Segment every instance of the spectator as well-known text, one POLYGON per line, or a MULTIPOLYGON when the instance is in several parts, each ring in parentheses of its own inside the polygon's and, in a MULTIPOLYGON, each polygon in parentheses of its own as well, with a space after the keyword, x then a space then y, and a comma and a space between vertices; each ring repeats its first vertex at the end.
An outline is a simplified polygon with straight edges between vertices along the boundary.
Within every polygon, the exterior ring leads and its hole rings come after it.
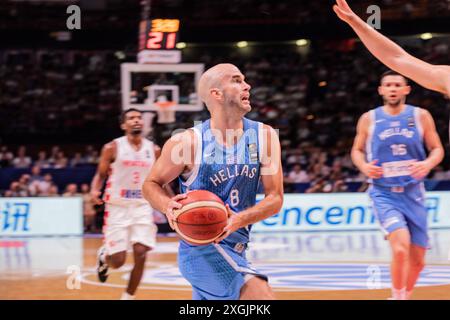
POLYGON ((31 170, 31 174, 29 188, 28 187, 31 196, 37 196, 39 192, 39 185, 44 181, 44 177, 41 174, 41 170, 40 166, 36 165, 34 165, 31 170))
POLYGON ((31 169, 30 183, 32 183, 35 181, 43 181, 44 179, 42 175, 41 174, 41 167, 38 165, 34 165, 31 169))
POLYGON ((74 156, 75 157, 70 160, 70 167, 76 167, 85 164, 85 162, 80 152, 76 152, 74 156))
POLYGON ((329 167, 323 163, 315 163, 312 167, 312 174, 316 177, 323 176, 327 176, 329 175, 331 171, 330 167, 329 167))
POLYGON ((10 189, 5 192, 5 196, 10 197, 26 197, 28 196, 28 192, 23 190, 21 187, 20 183, 17 181, 13 181, 10 185, 10 189))
POLYGON ((16 168, 29 168, 31 164, 31 158, 27 156, 26 155, 26 150, 25 146, 21 146, 18 150, 17 157, 12 161, 12 165, 16 168))
POLYGON ((348 192, 348 186, 346 185, 344 180, 340 179, 336 181, 335 181, 333 185, 332 192, 337 192, 335 193, 342 192, 348 192))
POLYGON ((66 156, 65 158, 64 152, 60 151, 59 151, 56 156, 55 162, 54 164, 54 168, 57 169, 66 168, 68 164, 68 160, 66 156))
POLYGON ((321 190, 319 192, 325 193, 329 193, 333 192, 334 184, 333 180, 329 179, 326 179, 321 190))
POLYGON ((30 175, 28 174, 23 174, 18 181, 20 190, 23 197, 27 197, 30 196, 30 190, 29 192, 30 182, 30 175))
POLYGON ((47 159, 47 155, 45 151, 41 150, 42 151, 39 151, 37 160, 35 161, 35 165, 40 167, 41 168, 47 168, 51 167, 49 160, 47 159))
POLYGON ((302 159, 302 151, 299 149, 295 149, 290 153, 290 157, 289 155, 286 160, 287 164, 293 165, 291 164, 301 163, 302 159))
POLYGON ((312 183, 311 181, 311 186, 304 192, 307 193, 320 193, 324 192, 324 188, 326 187, 327 183, 326 179, 323 177, 318 176, 312 183))
POLYGON ((305 170, 302 170, 301 166, 298 164, 296 164, 291 171, 290 171, 286 180, 286 182, 291 183, 309 183, 310 181, 310 179, 308 175, 305 170))
POLYGON ((53 167, 56 163, 58 158, 58 154, 60 151, 60 147, 58 146, 53 146, 51 150, 50 156, 48 160, 49 165, 53 167))
POLYGON ((4 193, 4 197, 14 197, 13 192, 10 188, 8 191, 7 189, 4 193))
POLYGON ((87 156, 86 161, 87 163, 92 164, 94 165, 98 163, 99 159, 99 154, 97 150, 93 150, 90 154, 90 155, 87 156))
POLYGON ((66 186, 66 190, 64 194, 61 196, 66 197, 72 197, 79 196, 82 194, 78 193, 78 188, 76 184, 75 183, 71 183, 66 186))
POLYGON ((44 175, 44 180, 40 182, 37 186, 37 195, 40 196, 45 196, 49 195, 51 190, 50 190, 52 186, 54 186, 53 178, 51 174, 49 173, 48 173, 44 175))
POLYGON ((3 168, 11 166, 12 162, 14 157, 12 152, 10 152, 6 146, 2 146, 0 150, 0 168, 4 167, 3 168))
POLYGON ((92 154, 94 150, 93 146, 91 145, 87 145, 85 151, 83 158, 84 162, 87 163, 92 163, 92 154))
POLYGON ((52 184, 48 190, 48 193, 46 194, 42 194, 42 196, 53 197, 58 197, 60 196, 58 191, 58 187, 56 185, 52 184))

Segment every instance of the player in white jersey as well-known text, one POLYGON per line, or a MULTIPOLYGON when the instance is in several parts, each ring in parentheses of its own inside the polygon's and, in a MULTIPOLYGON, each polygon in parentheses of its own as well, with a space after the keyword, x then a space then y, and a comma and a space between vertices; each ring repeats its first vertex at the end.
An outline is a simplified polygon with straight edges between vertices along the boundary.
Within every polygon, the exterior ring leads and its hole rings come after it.
POLYGON ((121 128, 125 131, 125 135, 104 145, 96 174, 93 179, 91 186, 91 192, 95 203, 100 204, 105 201, 105 210, 103 231, 104 235, 104 245, 99 249, 97 270, 99 280, 104 283, 108 276, 108 267, 119 268, 125 263, 128 249, 132 248, 134 257, 134 267, 131 273, 126 291, 122 294, 122 299, 134 299, 134 295, 142 277, 145 264, 146 253, 155 247, 157 228, 153 221, 153 210, 143 197, 141 191, 142 185, 153 164, 160 154, 160 148, 148 140, 142 137, 143 121, 141 112, 135 109, 129 109, 124 111, 121 117, 121 128), (103 199, 100 199, 101 189, 108 176, 103 199))

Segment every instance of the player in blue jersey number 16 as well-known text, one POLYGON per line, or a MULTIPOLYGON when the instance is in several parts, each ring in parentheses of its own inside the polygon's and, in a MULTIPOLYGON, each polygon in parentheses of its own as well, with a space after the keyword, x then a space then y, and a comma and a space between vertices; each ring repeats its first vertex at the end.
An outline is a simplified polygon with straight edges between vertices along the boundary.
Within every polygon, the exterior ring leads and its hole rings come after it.
POLYGON ((432 117, 429 112, 421 108, 405 104, 405 100, 411 89, 403 76, 393 71, 389 71, 382 75, 378 93, 383 97, 384 105, 363 114, 359 120, 357 127, 357 132, 352 150, 352 161, 370 180, 369 194, 374 212, 390 244, 392 252, 391 274, 393 299, 407 299, 411 297, 414 286, 425 263, 425 251, 428 246, 427 225, 427 216, 423 180, 433 168, 441 162, 445 154, 432 117), (427 157, 424 147, 424 143, 429 152, 427 157))

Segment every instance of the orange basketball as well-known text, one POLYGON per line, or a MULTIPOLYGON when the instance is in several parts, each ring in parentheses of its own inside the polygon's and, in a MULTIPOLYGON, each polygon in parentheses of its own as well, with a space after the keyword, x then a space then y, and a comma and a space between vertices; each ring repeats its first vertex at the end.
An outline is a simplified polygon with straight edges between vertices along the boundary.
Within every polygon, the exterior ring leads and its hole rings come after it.
POLYGON ((180 210, 174 210, 174 226, 177 233, 187 242, 194 245, 205 245, 211 243, 222 234, 224 228, 227 224, 228 220, 228 215, 227 210, 223 202, 218 196, 211 192, 204 190, 195 190, 187 193, 187 197, 179 201, 183 206, 180 210))

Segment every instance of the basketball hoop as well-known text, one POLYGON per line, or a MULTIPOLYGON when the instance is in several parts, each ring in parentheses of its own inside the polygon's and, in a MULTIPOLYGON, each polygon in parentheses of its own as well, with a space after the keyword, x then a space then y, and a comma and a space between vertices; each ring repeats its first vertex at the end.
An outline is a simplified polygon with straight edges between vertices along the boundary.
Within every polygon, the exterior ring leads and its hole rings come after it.
POLYGON ((165 124, 174 123, 176 119, 175 118, 175 112, 174 107, 176 103, 172 101, 157 101, 153 103, 157 108, 158 120, 156 121, 160 124, 165 124))

